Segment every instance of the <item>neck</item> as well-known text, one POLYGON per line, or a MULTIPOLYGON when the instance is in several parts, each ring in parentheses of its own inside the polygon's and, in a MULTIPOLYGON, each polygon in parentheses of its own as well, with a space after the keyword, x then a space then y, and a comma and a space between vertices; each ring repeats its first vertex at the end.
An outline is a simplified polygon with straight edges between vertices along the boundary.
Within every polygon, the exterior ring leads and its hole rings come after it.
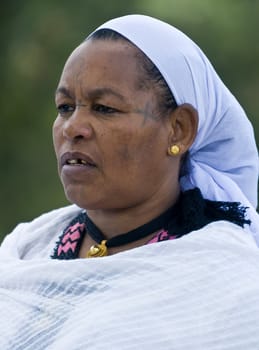
POLYGON ((154 199, 149 198, 149 200, 145 202, 138 205, 132 206, 128 208, 116 209, 110 209, 86 210, 89 217, 102 232, 106 239, 112 238, 122 233, 130 231, 150 221, 165 211, 174 204, 177 200, 181 191, 178 188, 178 191, 174 191, 174 194, 171 193, 163 198, 159 199, 154 196, 154 199))

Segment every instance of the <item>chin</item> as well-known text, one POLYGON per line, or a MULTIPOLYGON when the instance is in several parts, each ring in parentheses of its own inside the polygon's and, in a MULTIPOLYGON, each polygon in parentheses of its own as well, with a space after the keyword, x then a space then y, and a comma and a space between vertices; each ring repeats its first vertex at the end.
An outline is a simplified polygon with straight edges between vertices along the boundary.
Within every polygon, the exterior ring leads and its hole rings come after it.
POLYGON ((65 191, 66 199, 73 204, 75 204, 79 207, 83 209, 89 210, 100 209, 100 202, 97 198, 96 195, 91 195, 84 192, 86 191, 78 190, 78 189, 75 191, 70 188, 66 188, 65 191))

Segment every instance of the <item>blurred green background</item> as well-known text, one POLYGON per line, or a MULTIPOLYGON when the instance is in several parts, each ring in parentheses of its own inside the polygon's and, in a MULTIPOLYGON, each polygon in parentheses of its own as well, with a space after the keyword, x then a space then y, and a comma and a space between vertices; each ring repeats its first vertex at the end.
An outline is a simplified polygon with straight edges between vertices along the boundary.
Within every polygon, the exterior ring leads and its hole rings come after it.
POLYGON ((53 96, 64 62, 72 50, 97 26, 110 18, 132 13, 141 13, 157 17, 178 27, 197 42, 208 56, 225 83, 239 100, 254 125, 257 140, 259 140, 259 40, 258 36, 259 26, 259 0, 128 0, 124 1, 116 0, 105 1, 97 0, 43 0, 2 0, 0 14, 1 56, 1 98, 0 152, 1 170, 0 174, 1 194, 0 239, 13 229, 18 222, 30 220, 41 213, 67 204, 56 170, 56 163, 52 145, 51 127, 56 115, 53 96))

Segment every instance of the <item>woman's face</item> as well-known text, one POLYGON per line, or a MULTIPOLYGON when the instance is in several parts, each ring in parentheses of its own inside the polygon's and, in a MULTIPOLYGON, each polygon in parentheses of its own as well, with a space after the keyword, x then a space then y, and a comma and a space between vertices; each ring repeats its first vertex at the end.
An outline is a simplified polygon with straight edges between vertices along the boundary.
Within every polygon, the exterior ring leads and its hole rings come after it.
POLYGON ((81 207, 87 209, 121 209, 139 205, 155 196, 162 196, 167 192, 169 186, 173 189, 172 178, 177 178, 178 168, 172 165, 172 158, 167 155, 167 150, 169 143, 170 118, 157 118, 156 113, 156 95, 152 88, 148 89, 141 89, 141 75, 136 56, 136 49, 124 41, 96 41, 88 40, 76 49, 69 58, 64 68, 56 93, 56 103, 58 111, 58 115, 54 123, 53 130, 54 143, 59 172, 67 198, 81 207))

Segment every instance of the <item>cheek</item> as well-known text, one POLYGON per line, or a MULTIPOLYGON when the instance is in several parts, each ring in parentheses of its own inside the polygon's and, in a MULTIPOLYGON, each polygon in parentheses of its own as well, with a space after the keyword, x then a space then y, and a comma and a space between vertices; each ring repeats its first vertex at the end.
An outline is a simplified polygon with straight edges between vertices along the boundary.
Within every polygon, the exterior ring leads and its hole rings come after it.
POLYGON ((136 160, 138 150, 140 145, 138 136, 133 132, 128 132, 120 132, 116 135, 114 135, 113 139, 117 141, 114 145, 114 149, 116 153, 117 157, 119 163, 125 165, 125 163, 130 163, 136 160))
POLYGON ((62 131, 61 124, 59 118, 57 118, 53 124, 52 131, 53 142, 55 151, 57 153, 58 148, 61 141, 61 129, 62 131))
POLYGON ((118 145, 117 152, 118 158, 120 162, 124 163, 128 162, 132 160, 135 154, 135 153, 133 149, 133 145, 131 144, 130 140, 126 140, 124 137, 122 140, 117 143, 119 143, 118 145))
POLYGON ((117 144, 116 151, 119 162, 125 166, 126 162, 128 166, 137 167, 141 167, 145 164, 142 163, 148 163, 152 161, 152 159, 156 152, 163 152, 163 143, 159 138, 157 129, 155 130, 147 130, 144 132, 139 132, 136 130, 133 132, 125 134, 120 133, 117 139, 117 144))

